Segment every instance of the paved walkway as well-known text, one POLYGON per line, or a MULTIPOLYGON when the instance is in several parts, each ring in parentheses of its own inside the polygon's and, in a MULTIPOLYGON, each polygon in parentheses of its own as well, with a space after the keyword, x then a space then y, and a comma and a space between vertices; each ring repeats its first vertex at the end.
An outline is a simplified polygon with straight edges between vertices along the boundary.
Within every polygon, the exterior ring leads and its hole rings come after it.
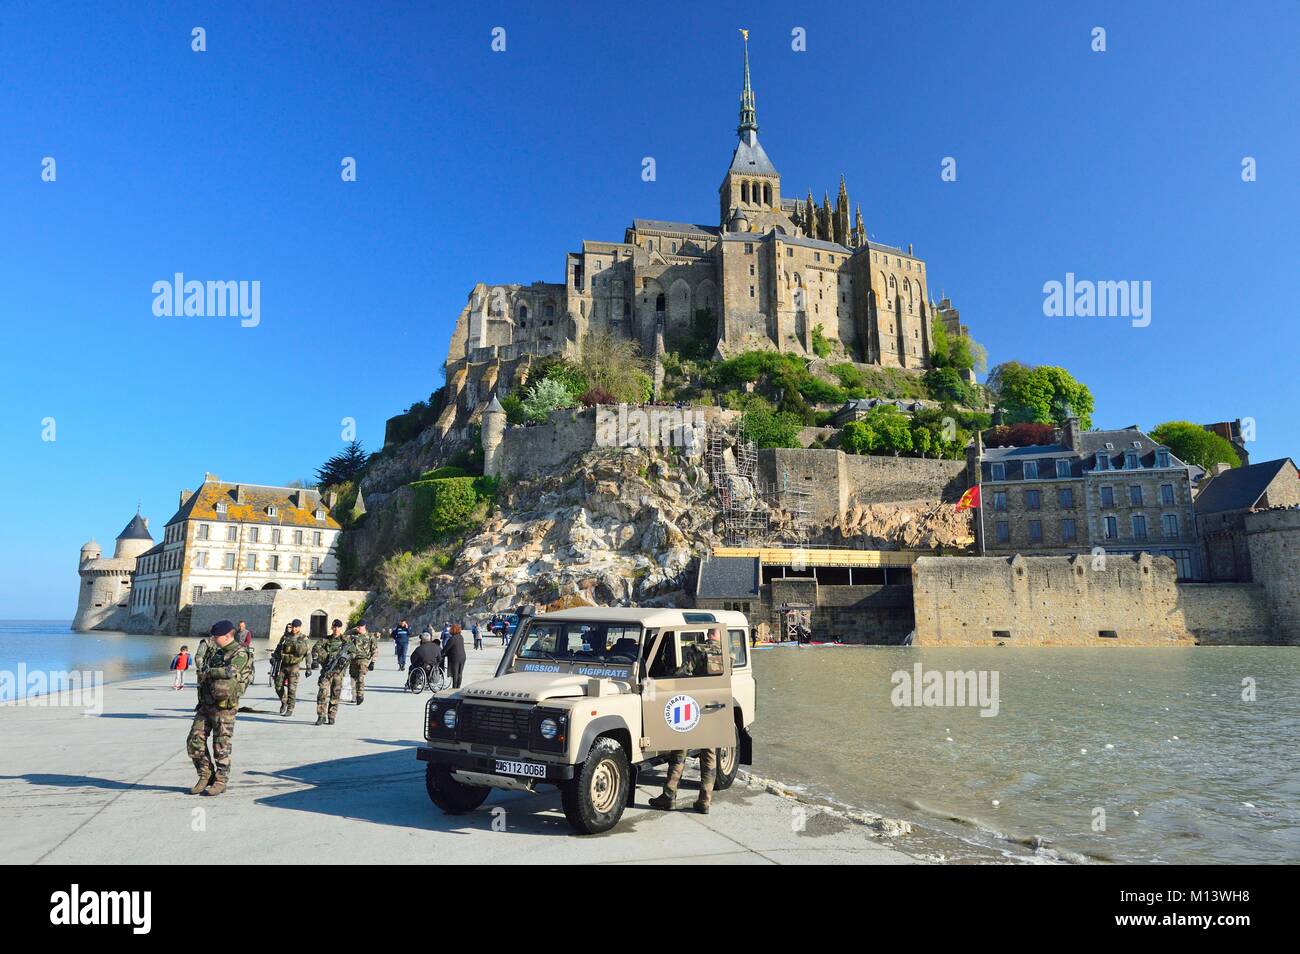
MULTIPOLYGON (((334 727, 313 727, 316 679, 303 680, 294 717, 278 717, 278 700, 267 683, 266 642, 258 640, 258 679, 242 702, 255 710, 238 715, 230 789, 218 799, 188 795, 195 773, 183 749, 196 694, 193 685, 173 692, 168 675, 108 685, 101 716, 85 716, 80 708, 0 707, 0 852, 7 863, 192 863, 203 853, 230 863, 366 862, 371 863, 609 863, 689 861, 729 863, 911 863, 915 860, 853 822, 740 783, 715 797, 712 814, 655 811, 646 807, 663 772, 656 769, 617 828, 601 836, 576 836, 566 824, 555 788, 543 788, 540 794, 494 792, 479 810, 464 816, 445 816, 429 802, 414 748, 422 742, 423 697, 406 693, 388 643, 369 680, 364 706, 344 705, 334 727)), ((471 650, 466 681, 492 674, 500 649, 471 650)))

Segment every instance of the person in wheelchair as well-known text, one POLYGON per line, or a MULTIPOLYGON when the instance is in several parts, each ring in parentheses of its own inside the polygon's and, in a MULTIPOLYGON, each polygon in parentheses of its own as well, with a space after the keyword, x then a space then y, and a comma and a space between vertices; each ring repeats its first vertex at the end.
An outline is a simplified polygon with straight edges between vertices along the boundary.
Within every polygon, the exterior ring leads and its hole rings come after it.
POLYGON ((421 691, 425 686, 438 684, 444 678, 444 666, 442 648, 439 640, 426 632, 420 638, 420 643, 411 656, 406 688, 415 691, 421 691))

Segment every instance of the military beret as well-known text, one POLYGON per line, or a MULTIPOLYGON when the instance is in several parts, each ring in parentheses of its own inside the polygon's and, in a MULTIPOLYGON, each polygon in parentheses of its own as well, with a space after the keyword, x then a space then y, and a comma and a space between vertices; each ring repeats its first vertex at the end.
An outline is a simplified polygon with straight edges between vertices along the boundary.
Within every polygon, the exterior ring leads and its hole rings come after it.
POLYGON ((332 627, 342 627, 343 625, 342 621, 336 618, 332 622, 332 627))
POLYGON ((231 633, 235 630, 235 626, 230 620, 220 620, 212 625, 210 629, 209 635, 213 637, 217 637, 231 633))
POLYGON ((291 621, 290 625, 293 627, 302 627, 302 621, 296 618, 291 621))

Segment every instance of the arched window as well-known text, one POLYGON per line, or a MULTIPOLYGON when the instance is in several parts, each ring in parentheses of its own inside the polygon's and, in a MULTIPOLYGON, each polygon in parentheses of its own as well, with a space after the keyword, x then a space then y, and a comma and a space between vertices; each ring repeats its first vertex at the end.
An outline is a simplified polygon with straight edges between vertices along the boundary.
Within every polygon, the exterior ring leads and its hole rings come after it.
POLYGON ((666 296, 663 294, 659 294, 656 299, 656 312, 663 313, 666 309, 666 296))
POLYGON ((750 200, 750 191, 748 182, 742 182, 741 187, 741 199, 743 203, 748 203, 750 200))
POLYGON ((517 317, 521 320, 526 320, 528 317, 528 309, 526 305, 522 304, 518 308, 517 317))
POLYGON ((764 200, 764 204, 771 207, 772 201, 772 190, 770 184, 764 184, 763 188, 764 200))

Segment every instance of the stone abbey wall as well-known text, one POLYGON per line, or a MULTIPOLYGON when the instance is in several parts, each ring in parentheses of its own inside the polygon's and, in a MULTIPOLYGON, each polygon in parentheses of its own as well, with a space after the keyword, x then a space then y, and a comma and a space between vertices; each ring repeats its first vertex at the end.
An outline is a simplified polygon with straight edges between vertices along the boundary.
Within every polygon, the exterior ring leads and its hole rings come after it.
POLYGON ((759 480, 767 487, 775 488, 778 504, 788 510, 802 505, 816 522, 828 524, 855 504, 929 502, 937 501, 956 502, 967 487, 965 462, 916 458, 851 455, 837 449, 764 449, 759 452, 759 480))
POLYGON ((1263 587, 1238 584, 1178 584, 1172 559, 1146 555, 1108 557, 1103 568, 1094 569, 1092 557, 919 557, 913 573, 917 645, 1122 645, 1159 646, 1261 644, 1273 641, 1272 617, 1263 587))
POLYGON ((1263 586, 1272 612, 1276 629, 1275 641, 1291 645, 1300 645, 1300 508, 1260 510, 1245 517, 1245 526, 1253 580, 1263 586))

